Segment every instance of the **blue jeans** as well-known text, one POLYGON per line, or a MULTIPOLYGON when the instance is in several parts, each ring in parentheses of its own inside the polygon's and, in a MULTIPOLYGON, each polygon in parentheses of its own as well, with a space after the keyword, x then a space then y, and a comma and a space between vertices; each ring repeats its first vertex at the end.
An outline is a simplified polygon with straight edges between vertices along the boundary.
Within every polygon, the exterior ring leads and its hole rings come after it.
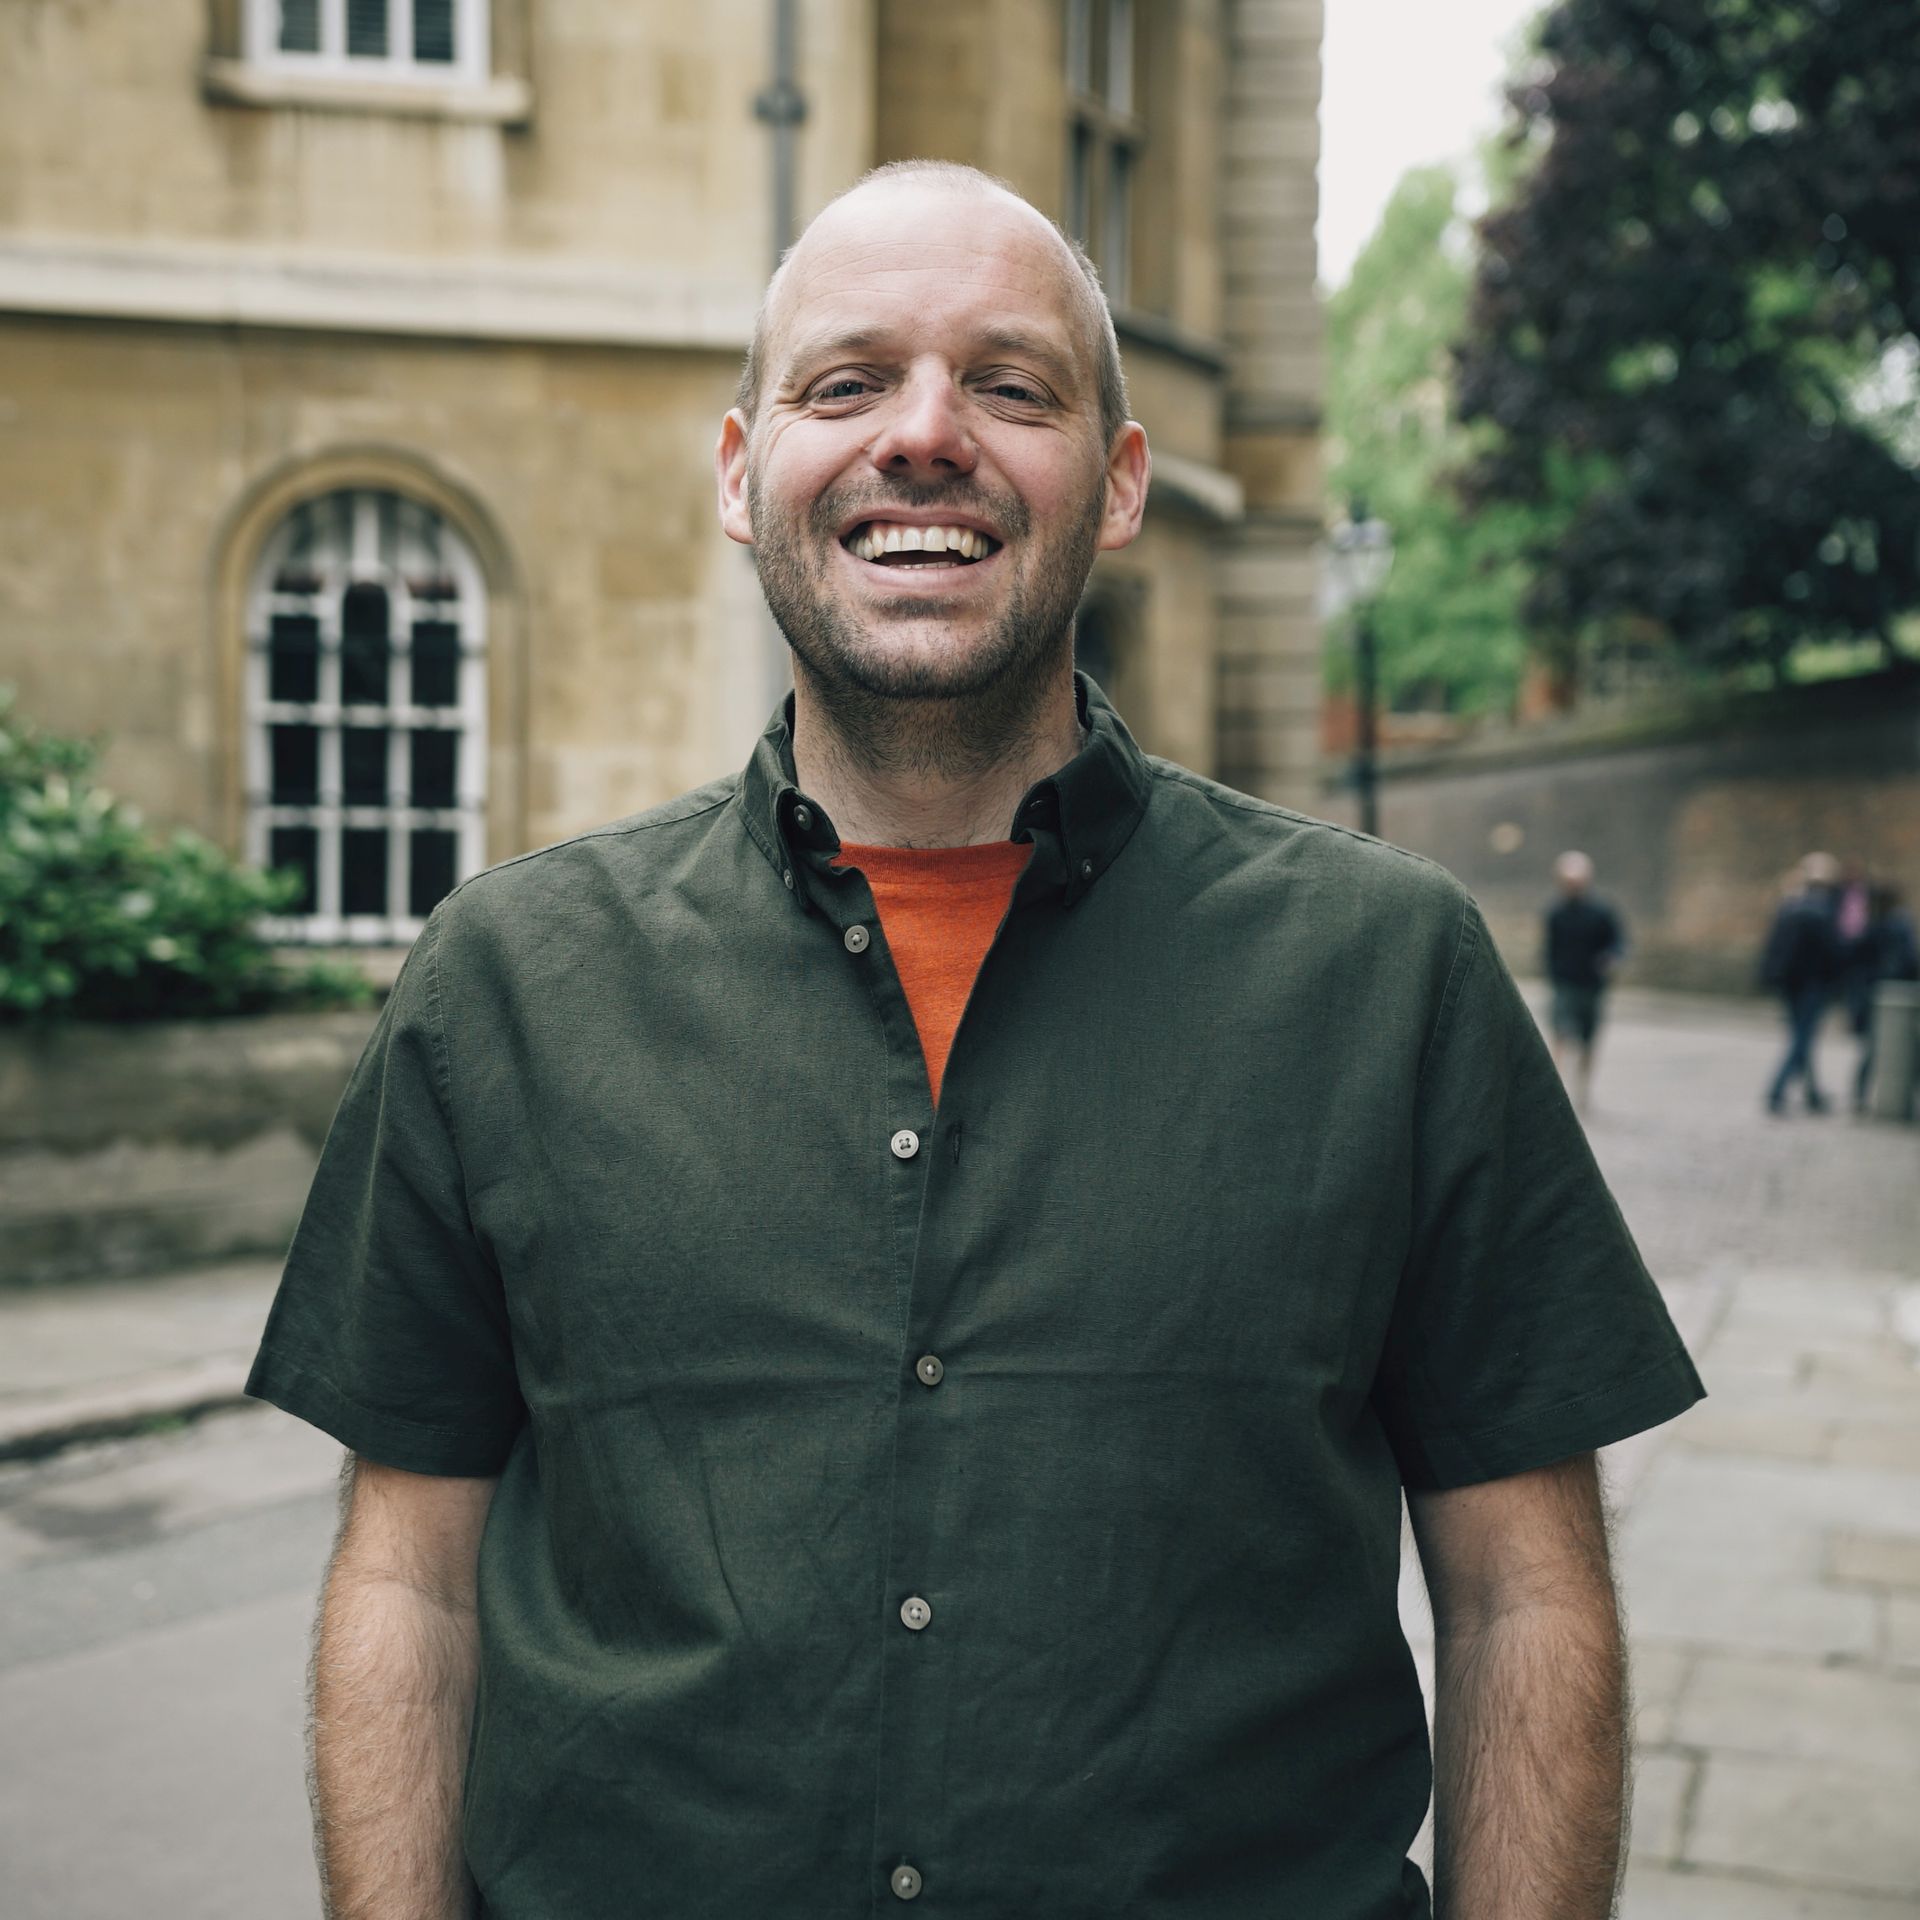
POLYGON ((1830 1001, 1826 989, 1808 986, 1786 996, 1786 1012, 1790 1035, 1789 1049, 1775 1076, 1768 1094, 1768 1106, 1778 1111, 1784 1106, 1787 1090, 1797 1076, 1804 1080, 1806 1102, 1810 1110, 1820 1110, 1826 1103, 1815 1082, 1813 1053, 1818 1027, 1830 1001))

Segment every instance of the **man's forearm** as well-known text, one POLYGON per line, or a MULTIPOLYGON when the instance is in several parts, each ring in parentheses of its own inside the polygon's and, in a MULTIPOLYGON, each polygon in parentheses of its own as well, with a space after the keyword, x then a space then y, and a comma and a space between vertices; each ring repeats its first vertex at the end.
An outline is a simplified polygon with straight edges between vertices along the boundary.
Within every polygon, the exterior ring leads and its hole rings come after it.
POLYGON ((1614 1909, 1624 1827, 1627 1755, 1625 1663, 1617 1612, 1610 1598, 1582 1594, 1563 1605, 1531 1605, 1454 1626, 1436 1639, 1436 1920, 1605 1920, 1614 1909))
POLYGON ((380 1570, 358 1566, 343 1552, 329 1574, 315 1650, 313 1676, 313 1782, 316 1835, 328 1920, 467 1920, 474 1899, 460 1844, 462 1782, 477 1672, 477 1627, 471 1606, 433 1595, 380 1570))

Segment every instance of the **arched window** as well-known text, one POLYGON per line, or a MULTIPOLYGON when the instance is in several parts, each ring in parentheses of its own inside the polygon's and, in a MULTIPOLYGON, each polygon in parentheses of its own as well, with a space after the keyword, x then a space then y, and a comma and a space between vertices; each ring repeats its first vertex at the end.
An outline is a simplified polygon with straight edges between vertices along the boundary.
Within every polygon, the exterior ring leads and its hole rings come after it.
POLYGON ((295 869, 305 877, 302 897, 268 931, 280 939, 381 944, 411 941, 438 900, 484 863, 485 676, 486 598, 479 566, 465 542, 438 514, 398 493, 356 489, 330 493, 297 506, 266 541, 247 594, 247 852, 257 865, 295 869))

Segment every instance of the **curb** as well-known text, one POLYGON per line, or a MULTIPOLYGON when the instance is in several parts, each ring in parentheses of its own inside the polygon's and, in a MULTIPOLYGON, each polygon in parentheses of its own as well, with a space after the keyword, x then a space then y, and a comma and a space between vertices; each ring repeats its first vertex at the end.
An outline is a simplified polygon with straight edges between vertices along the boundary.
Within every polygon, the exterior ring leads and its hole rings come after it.
POLYGON ((0 1404, 0 1461, 39 1459, 81 1442, 126 1436, 162 1419, 187 1419, 244 1401, 249 1357, 233 1356, 194 1362, 124 1378, 108 1385, 0 1404))

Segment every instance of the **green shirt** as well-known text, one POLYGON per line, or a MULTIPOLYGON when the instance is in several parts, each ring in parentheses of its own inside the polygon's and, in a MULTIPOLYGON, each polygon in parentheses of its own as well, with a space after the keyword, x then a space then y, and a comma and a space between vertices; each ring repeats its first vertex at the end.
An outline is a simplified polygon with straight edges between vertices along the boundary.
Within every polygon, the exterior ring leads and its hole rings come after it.
POLYGON ((335 1120, 249 1387, 374 1460, 416 1472, 501 1476, 480 1554, 481 1675, 464 1807, 468 1859, 494 1920, 825 1920, 917 1910, 975 1920, 1385 1920, 1430 1910, 1408 1852, 1430 1791, 1422 1697, 1396 1612, 1402 1492, 1505 1476, 1616 1440, 1686 1408, 1702 1389, 1595 1166, 1531 1020, 1464 890, 1420 858, 1246 797, 1142 753, 1095 688, 1081 681, 1087 745, 1021 803, 1011 833, 1037 843, 959 1027, 936 1115, 914 1026, 862 875, 832 868, 833 824, 796 790, 787 718, 776 717, 742 776, 476 876, 439 907, 413 951, 335 1120))

